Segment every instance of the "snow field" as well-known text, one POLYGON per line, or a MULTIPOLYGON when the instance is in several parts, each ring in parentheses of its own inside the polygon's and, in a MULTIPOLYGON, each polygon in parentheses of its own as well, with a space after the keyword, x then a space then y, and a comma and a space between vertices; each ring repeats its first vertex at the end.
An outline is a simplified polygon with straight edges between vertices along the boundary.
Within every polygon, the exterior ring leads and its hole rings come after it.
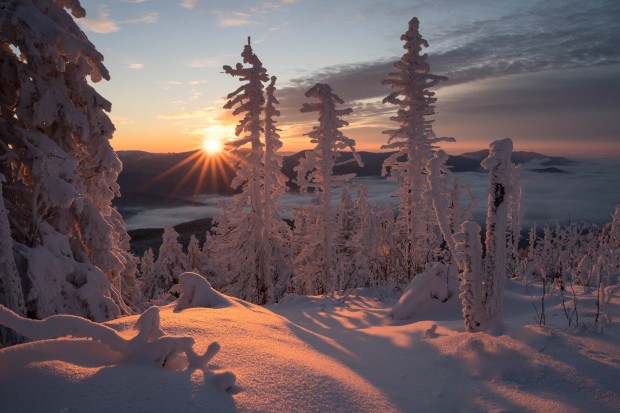
MULTIPOLYGON (((229 411, 319 411, 344 412, 439 411, 479 412, 522 411, 567 412, 614 412, 620 408, 617 380, 620 375, 620 335, 614 323, 598 335, 591 324, 594 308, 592 291, 577 291, 581 327, 568 329, 559 294, 546 297, 547 327, 536 325, 533 304, 540 304, 540 287, 510 280, 505 296, 505 334, 465 333, 457 295, 443 303, 433 299, 422 302, 407 320, 394 321, 390 315, 398 297, 388 289, 357 290, 344 297, 289 296, 281 303, 265 308, 228 297, 215 308, 188 308, 175 313, 176 302, 160 308, 161 329, 166 335, 193 338, 195 353, 202 354, 212 342, 220 343, 221 351, 203 368, 189 368, 182 361, 166 368, 138 361, 124 361, 120 355, 98 341, 62 338, 32 342, 0 350, 0 398, 6 411, 229 411), (226 392, 215 375, 223 371, 231 371, 237 378, 236 384, 226 392)), ((127 340, 135 335, 136 315, 105 323, 127 340)), ((616 296, 609 305, 612 317, 620 316, 620 301, 616 296)), ((197 296, 220 295, 201 291, 197 296)))

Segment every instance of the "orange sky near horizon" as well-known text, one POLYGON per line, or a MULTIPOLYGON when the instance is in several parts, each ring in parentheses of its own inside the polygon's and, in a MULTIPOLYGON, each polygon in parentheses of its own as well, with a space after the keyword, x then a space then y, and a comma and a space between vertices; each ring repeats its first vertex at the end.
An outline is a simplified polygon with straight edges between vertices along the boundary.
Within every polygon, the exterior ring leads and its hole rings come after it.
POLYGON ((617 20, 620 4, 596 0, 571 4, 533 0, 446 2, 418 2, 395 0, 378 5, 372 0, 345 2, 288 0, 228 2, 199 1, 179 2, 81 0, 88 17, 76 20, 102 55, 113 79, 93 85, 112 105, 111 117, 117 129, 111 144, 117 150, 139 150, 151 152, 184 152, 199 149, 204 139, 231 139, 238 120, 223 108, 225 96, 240 86, 239 79, 223 74, 222 65, 236 65, 249 35, 253 49, 271 75, 277 75, 276 97, 280 100, 278 126, 282 129, 283 153, 312 148, 305 135, 317 123, 316 116, 301 115, 298 110, 305 101, 304 92, 317 83, 328 83, 353 111, 342 133, 356 140, 358 150, 380 151, 387 138, 381 131, 397 126, 389 119, 397 110, 380 102, 391 91, 381 84, 403 52, 401 37, 411 17, 419 17, 421 34, 430 43, 427 52, 432 73, 450 78, 438 85, 434 128, 437 135, 454 137, 457 142, 441 144, 449 154, 484 149, 494 140, 511 136, 516 150, 535 151, 554 156, 593 157, 620 157, 620 99, 620 70, 617 41, 620 32, 617 20))

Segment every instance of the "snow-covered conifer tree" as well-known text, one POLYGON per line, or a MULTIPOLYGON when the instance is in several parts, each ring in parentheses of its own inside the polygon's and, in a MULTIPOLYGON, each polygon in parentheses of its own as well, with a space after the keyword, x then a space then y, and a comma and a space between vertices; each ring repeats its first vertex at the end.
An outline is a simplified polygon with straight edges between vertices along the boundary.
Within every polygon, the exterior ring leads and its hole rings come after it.
POLYGON ((27 289, 23 291, 28 316, 41 318, 58 313, 71 313, 102 321, 129 311, 121 297, 136 294, 135 264, 128 250, 128 238, 120 215, 110 206, 119 189, 116 181, 122 165, 108 142, 115 129, 106 113, 111 110, 111 104, 97 93, 87 80, 94 82, 110 78, 102 57, 65 9, 78 19, 86 15, 78 1, 39 0, 35 2, 11 0, 0 3, 0 172, 5 176, 4 203, 9 212, 12 239, 22 283, 27 289))
POLYGON ((188 270, 191 271, 197 272, 202 274, 202 271, 205 264, 204 261, 204 255, 202 250, 200 247, 199 242, 196 236, 192 233, 188 246, 187 250, 188 266, 188 270))
POLYGON ((319 125, 306 135, 310 137, 311 143, 316 144, 314 149, 305 153, 296 169, 298 183, 301 191, 313 193, 312 205, 304 208, 306 214, 304 231, 296 231, 302 237, 296 241, 303 247, 303 253, 298 256, 295 272, 296 284, 305 286, 304 294, 320 294, 337 290, 342 278, 337 260, 337 233, 336 210, 332 203, 334 188, 342 186, 355 175, 353 174, 334 176, 333 171, 334 167, 343 163, 356 162, 362 166, 360 157, 355 151, 355 141, 341 133, 340 128, 349 124, 340 117, 352 113, 352 108, 337 109, 336 106, 345 102, 334 93, 328 84, 316 84, 306 92, 304 96, 318 99, 319 103, 304 103, 300 112, 319 112, 319 125), (352 150, 353 157, 348 161, 338 163, 339 152, 346 149, 352 150))
POLYGON ((145 292, 149 292, 144 297, 148 299, 156 299, 163 298, 174 284, 178 283, 178 278, 181 273, 188 271, 189 264, 186 254, 183 252, 182 247, 178 240, 179 235, 169 223, 164 228, 164 232, 162 236, 162 242, 155 265, 154 277, 149 284, 143 286, 145 292))
MULTIPOLYGON (((383 285, 388 285, 388 276, 394 276, 395 271, 390 266, 390 250, 387 241, 393 239, 385 224, 385 211, 380 209, 375 205, 370 205, 368 200, 366 186, 360 186, 359 193, 355 205, 357 227, 351 239, 350 243, 353 254, 353 260, 355 273, 351 283, 351 287, 367 287, 383 285)), ((389 223, 394 222, 390 216, 389 223)))
POLYGON ((427 261, 432 258, 434 247, 434 224, 428 201, 423 196, 428 189, 425 167, 437 142, 455 140, 451 138, 440 138, 435 135, 432 128, 432 121, 426 118, 434 114, 434 104, 437 100, 429 89, 447 77, 431 74, 426 54, 421 54, 422 47, 428 47, 428 42, 419 34, 419 20, 414 17, 409 23, 408 31, 401 36, 406 52, 399 61, 394 64, 395 70, 382 82, 395 90, 382 101, 399 106, 396 116, 390 118, 401 126, 397 129, 384 131, 389 137, 388 142, 382 149, 396 150, 384 163, 383 174, 390 173, 391 178, 399 180, 401 185, 398 195, 400 199, 398 222, 405 239, 403 245, 406 260, 405 265, 408 278, 423 269, 427 261))
POLYGON ((148 248, 144 253, 143 257, 140 259, 139 268, 141 278, 142 296, 143 298, 150 299, 157 295, 158 295, 157 288, 155 258, 152 248, 148 248))
MULTIPOLYGON (((14 312, 22 316, 26 316, 26 310, 21 282, 13 255, 13 244, 7 211, 4 205, 4 199, 2 196, 2 189, 4 177, 0 174, 0 303, 10 309, 14 312)), ((0 326, 0 345, 14 342, 19 339, 10 331, 0 326)))
POLYGON ((274 118, 280 114, 275 107, 275 77, 273 77, 267 91, 267 102, 263 90, 263 83, 269 80, 266 70, 253 51, 249 40, 241 55, 246 67, 239 63, 234 67, 224 66, 225 72, 233 76, 238 76, 244 84, 228 96, 229 100, 223 108, 234 109, 233 115, 245 114, 234 131, 239 138, 227 144, 239 162, 239 168, 232 185, 242 189, 242 193, 236 196, 233 205, 225 210, 217 219, 216 254, 221 275, 221 288, 227 293, 258 304, 273 303, 285 290, 281 286, 288 278, 290 271, 287 267, 285 238, 287 229, 277 214, 276 200, 285 190, 285 177, 280 173, 281 159, 276 153, 281 146, 274 118), (265 144, 260 140, 264 132, 265 144), (264 110, 266 119, 260 118, 264 110))
POLYGON ((358 213, 349 189, 345 185, 342 189, 340 202, 337 208, 336 214, 337 218, 337 227, 336 229, 338 262, 339 268, 338 272, 341 276, 339 282, 339 289, 345 289, 352 288, 357 284, 356 275, 357 270, 356 266, 354 250, 352 244, 353 238, 359 229, 360 225, 358 213))
POLYGON ((264 203, 263 211, 264 235, 263 252, 270 275, 266 275, 273 280, 274 286, 275 300, 279 299, 286 293, 292 272, 292 260, 290 246, 292 236, 290 227, 282 218, 278 212, 278 198, 286 192, 287 188, 286 183, 288 179, 282 172, 282 156, 277 152, 282 146, 275 118, 280 116, 280 111, 275 107, 279 103, 275 96, 276 77, 272 76, 266 90, 265 115, 265 147, 263 165, 263 175, 264 203))

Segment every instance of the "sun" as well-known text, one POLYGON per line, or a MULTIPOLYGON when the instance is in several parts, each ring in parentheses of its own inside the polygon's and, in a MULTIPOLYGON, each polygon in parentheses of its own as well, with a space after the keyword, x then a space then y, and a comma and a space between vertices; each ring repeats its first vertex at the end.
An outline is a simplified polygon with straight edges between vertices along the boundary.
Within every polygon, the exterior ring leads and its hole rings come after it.
POLYGON ((208 154, 212 155, 219 154, 223 149, 223 144, 221 140, 216 138, 205 138, 203 141, 202 145, 202 149, 208 154))

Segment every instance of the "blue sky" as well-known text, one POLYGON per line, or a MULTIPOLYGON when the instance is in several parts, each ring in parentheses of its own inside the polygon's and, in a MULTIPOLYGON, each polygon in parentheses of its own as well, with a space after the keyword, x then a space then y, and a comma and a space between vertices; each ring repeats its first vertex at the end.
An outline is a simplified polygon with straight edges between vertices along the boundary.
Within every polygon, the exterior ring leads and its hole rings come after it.
POLYGON ((371 1, 322 1, 300 0, 242 1, 192 0, 81 0, 88 17, 78 22, 103 56, 113 79, 95 85, 102 95, 114 104, 111 116, 117 128, 112 144, 117 150, 138 149, 156 152, 178 152, 198 148, 204 137, 230 138, 236 121, 223 107, 225 95, 238 87, 239 81, 222 73, 222 65, 235 65, 248 38, 270 75, 277 76, 285 152, 311 146, 303 134, 311 129, 314 117, 298 113, 306 90, 316 82, 329 83, 354 111, 345 134, 357 140, 360 149, 377 151, 386 138, 380 131, 392 127, 389 117, 395 108, 380 102, 390 92, 380 82, 403 52, 400 36, 413 16, 420 18, 422 35, 429 41, 429 60, 434 73, 448 76, 451 80, 437 90, 438 101, 435 129, 439 135, 455 137, 458 142, 444 146, 451 153, 484 148, 492 140, 510 135, 517 149, 580 156, 620 155, 620 2, 613 0, 573 1, 569 0, 371 1))

